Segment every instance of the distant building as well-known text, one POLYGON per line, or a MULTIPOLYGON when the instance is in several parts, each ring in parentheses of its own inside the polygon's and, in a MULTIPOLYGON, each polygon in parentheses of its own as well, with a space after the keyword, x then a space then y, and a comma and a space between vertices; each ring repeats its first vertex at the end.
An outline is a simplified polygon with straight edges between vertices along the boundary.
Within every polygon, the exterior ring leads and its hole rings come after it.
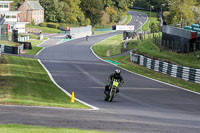
POLYGON ((20 19, 21 21, 25 21, 31 23, 34 21, 35 24, 39 24, 44 22, 44 8, 40 5, 39 0, 25 0, 25 2, 20 6, 18 10, 22 12, 18 15, 20 15, 20 19))
POLYGON ((25 33, 26 31, 26 26, 27 22, 20 22, 20 19, 19 14, 22 12, 18 11, 10 11, 11 3, 14 1, 0 1, 0 11, 1 17, 4 16, 6 17, 4 18, 5 20, 4 24, 8 25, 7 26, 8 31, 12 31, 12 29, 17 29, 19 33, 25 33))
POLYGON ((10 6, 13 1, 0 1, 0 11, 10 11, 10 6))

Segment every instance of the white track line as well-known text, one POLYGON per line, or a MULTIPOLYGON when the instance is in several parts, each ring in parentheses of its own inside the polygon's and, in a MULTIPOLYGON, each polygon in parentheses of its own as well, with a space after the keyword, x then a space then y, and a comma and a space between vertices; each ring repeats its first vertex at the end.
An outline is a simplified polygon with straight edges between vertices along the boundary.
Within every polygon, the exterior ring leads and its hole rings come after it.
MULTIPOLYGON (((48 70, 42 63, 39 58, 38 60, 39 62, 43 67, 48 74, 53 83, 59 88, 67 95, 70 97, 72 96, 72 95, 60 86, 56 83, 50 72, 48 70)), ((98 110, 100 109, 96 107, 87 103, 80 100, 76 98, 75 99, 75 100, 87 106, 92 108, 92 110, 98 110)))

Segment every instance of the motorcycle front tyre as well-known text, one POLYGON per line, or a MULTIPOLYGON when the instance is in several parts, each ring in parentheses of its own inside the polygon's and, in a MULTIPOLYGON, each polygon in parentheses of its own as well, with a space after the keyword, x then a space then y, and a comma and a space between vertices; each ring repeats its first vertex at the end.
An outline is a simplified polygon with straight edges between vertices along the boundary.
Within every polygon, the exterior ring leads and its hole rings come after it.
POLYGON ((113 90, 111 94, 109 97, 108 101, 111 102, 112 102, 114 94, 113 90))

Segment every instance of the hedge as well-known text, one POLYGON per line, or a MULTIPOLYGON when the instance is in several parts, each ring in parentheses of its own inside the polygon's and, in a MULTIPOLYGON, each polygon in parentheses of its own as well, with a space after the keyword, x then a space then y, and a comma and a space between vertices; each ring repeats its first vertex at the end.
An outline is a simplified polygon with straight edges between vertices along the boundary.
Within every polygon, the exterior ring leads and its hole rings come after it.
POLYGON ((59 25, 60 24, 54 23, 47 23, 47 27, 52 28, 58 29, 59 25))

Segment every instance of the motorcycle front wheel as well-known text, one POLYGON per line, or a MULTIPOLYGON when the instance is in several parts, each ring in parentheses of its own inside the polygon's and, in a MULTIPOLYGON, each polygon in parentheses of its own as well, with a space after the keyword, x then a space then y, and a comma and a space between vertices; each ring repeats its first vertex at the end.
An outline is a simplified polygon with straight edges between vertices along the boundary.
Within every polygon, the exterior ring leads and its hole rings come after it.
POLYGON ((112 102, 114 94, 114 91, 112 89, 108 100, 110 102, 112 102))

